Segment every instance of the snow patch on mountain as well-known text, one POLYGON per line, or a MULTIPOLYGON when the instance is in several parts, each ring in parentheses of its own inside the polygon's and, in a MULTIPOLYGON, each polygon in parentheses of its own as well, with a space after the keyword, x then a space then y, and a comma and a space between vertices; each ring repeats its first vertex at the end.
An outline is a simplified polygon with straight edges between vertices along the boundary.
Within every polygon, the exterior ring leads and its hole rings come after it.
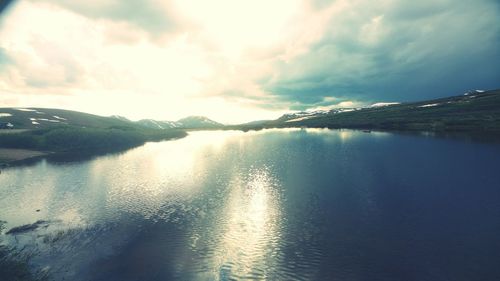
POLYGON ((397 105, 401 103, 398 102, 380 102, 373 104, 369 107, 381 107, 386 106, 397 105))
POLYGON ((305 117, 301 117, 293 119, 291 119, 286 121, 284 121, 288 123, 289 122, 295 122, 304 120, 309 119, 315 116, 303 116, 305 117))
POLYGON ((439 103, 435 103, 431 104, 427 104, 419 106, 417 107, 421 108, 432 107, 440 105, 439 103))
POLYGON ((190 116, 185 118, 181 119, 176 122, 176 123, 180 125, 177 127, 184 128, 214 128, 223 126, 223 125, 208 118, 203 116, 190 116))
POLYGON ((116 119, 124 121, 126 121, 130 122, 131 121, 127 118, 123 116, 119 115, 112 115, 109 117, 116 119))
POLYGON ((324 110, 319 110, 305 111, 283 114, 278 120, 286 122, 296 122, 309 119, 327 115, 336 114, 345 112, 349 112, 357 110, 359 110, 355 108, 334 108, 336 109, 324 110))
POLYGON ((27 112, 36 112, 37 110, 26 108, 14 108, 14 110, 22 111, 27 112))
POLYGON ((483 90, 479 90, 478 89, 471 91, 467 91, 467 92, 463 94, 466 96, 467 96, 475 94, 480 94, 486 92, 483 90))
POLYGON ((151 119, 143 119, 138 121, 137 122, 137 123, 145 127, 146 127, 154 129, 170 129, 179 127, 179 125, 177 122, 169 121, 159 121, 151 119))
POLYGON ((43 118, 29 118, 31 122, 32 121, 42 121, 56 123, 60 123, 60 121, 58 120, 43 118))
POLYGON ((323 110, 317 110, 313 111, 303 111, 299 112, 289 113, 283 115, 278 119, 285 120, 285 122, 294 122, 311 118, 312 117, 318 116, 325 115, 329 113, 329 111, 323 110))
POLYGON ((349 112, 357 110, 358 109, 350 108, 345 108, 344 109, 340 109, 338 110, 339 114, 341 112, 349 112))

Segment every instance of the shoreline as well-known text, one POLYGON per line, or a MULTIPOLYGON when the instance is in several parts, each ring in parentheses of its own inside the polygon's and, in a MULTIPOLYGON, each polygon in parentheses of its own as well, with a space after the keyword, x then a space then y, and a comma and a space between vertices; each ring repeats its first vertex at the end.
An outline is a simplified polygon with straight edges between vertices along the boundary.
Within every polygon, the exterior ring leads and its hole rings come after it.
MULTIPOLYGON (((406 134, 422 136, 429 136, 441 138, 452 138, 465 139, 473 141, 500 143, 500 133, 495 131, 446 131, 412 130, 402 130, 373 128, 332 128, 317 126, 292 126, 282 127, 278 126, 260 127, 244 128, 231 126, 227 126, 222 128, 198 129, 189 131, 211 131, 218 130, 222 131, 231 130, 236 130, 245 132, 250 131, 258 131, 268 129, 287 129, 291 128, 304 129, 317 129, 319 128, 333 130, 350 130, 368 133, 375 132, 382 132, 400 134, 406 134)), ((147 141, 138 145, 134 145, 130 147, 116 147, 113 149, 108 148, 88 149, 77 151, 45 151, 16 148, 0 148, 0 169, 20 165, 46 157, 64 157, 69 155, 76 156, 75 159, 84 158, 121 152, 139 146, 143 145, 148 142, 157 142, 155 141, 147 141)), ((168 141, 180 139, 186 136, 184 136, 165 139, 160 141, 168 141)))
POLYGON ((174 141, 185 137, 188 135, 182 135, 184 136, 173 137, 161 140, 146 141, 137 145, 116 147, 111 148, 107 147, 79 149, 74 149, 59 151, 46 151, 17 148, 10 148, 0 147, 0 169, 11 167, 24 165, 33 163, 43 158, 50 160, 69 162, 76 161, 80 161, 84 159, 110 154, 120 153, 133 148, 141 146, 149 142, 174 141))
POLYGON ((0 148, 0 166, 10 166, 10 164, 20 161, 22 161, 34 158, 43 157, 52 154, 53 152, 24 149, 14 148, 0 148))

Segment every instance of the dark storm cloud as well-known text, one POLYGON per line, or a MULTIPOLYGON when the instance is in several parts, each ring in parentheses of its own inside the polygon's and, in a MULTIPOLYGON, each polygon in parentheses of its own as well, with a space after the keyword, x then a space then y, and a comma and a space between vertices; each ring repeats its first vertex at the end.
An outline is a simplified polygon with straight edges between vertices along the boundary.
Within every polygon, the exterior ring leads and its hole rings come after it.
POLYGON ((0 17, 1 15, 9 6, 13 1, 14 0, 0 0, 0 17))
POLYGON ((318 105, 327 97, 372 101, 385 100, 408 101, 458 94, 469 89, 482 88, 486 89, 500 88, 500 54, 500 16, 499 3, 492 1, 448 1, 421 1, 408 3, 407 1, 385 1, 381 4, 368 1, 361 1, 331 19, 322 39, 311 46, 308 52, 289 62, 278 62, 275 67, 276 73, 272 79, 261 82, 262 88, 281 99, 299 103, 305 106, 318 105))

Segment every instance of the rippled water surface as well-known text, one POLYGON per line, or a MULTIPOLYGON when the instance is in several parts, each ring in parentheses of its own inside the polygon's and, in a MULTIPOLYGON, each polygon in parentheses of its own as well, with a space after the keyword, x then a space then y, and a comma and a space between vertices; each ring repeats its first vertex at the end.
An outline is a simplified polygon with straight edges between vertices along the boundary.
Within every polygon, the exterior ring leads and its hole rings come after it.
POLYGON ((3 242, 36 253, 32 260, 32 268, 48 270, 54 280, 396 280, 500 280, 500 145, 372 132, 309 130, 296 129, 253 132, 195 132, 180 140, 148 144, 128 151, 75 162, 54 162, 43 160, 30 166, 5 169, 0 175, 0 220, 6 221, 6 229, 41 221, 35 229, 15 234, 2 234, 3 242))

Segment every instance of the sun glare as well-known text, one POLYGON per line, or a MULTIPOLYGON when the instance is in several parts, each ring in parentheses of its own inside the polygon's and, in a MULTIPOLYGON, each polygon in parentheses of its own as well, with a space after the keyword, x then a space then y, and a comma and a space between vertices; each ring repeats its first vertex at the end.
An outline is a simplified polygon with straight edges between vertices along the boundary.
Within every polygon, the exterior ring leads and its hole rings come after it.
POLYGON ((61 6, 39 2, 19 2, 11 9, 0 27, 1 46, 20 67, 11 69, 7 67, 0 78, 0 102, 25 107, 56 107, 104 115, 121 115, 134 120, 146 118, 161 120, 175 120, 191 115, 203 115, 222 123, 233 124, 262 119, 275 119, 287 109, 271 110, 262 106, 255 97, 267 95, 250 79, 262 70, 262 65, 248 65, 241 69, 242 56, 253 49, 269 47, 285 38, 287 25, 298 9, 300 1, 235 1, 221 0, 206 2, 187 0, 172 3, 166 8, 174 10, 175 16, 182 19, 183 31, 165 35, 157 34, 151 35, 125 22, 102 20, 83 16, 61 6), (232 97, 224 93, 236 88, 244 96, 232 97), (241 71, 255 73, 250 75, 241 71))
POLYGON ((264 169, 253 171, 248 179, 238 178, 234 180, 233 187, 230 192, 227 205, 228 223, 226 229, 221 229, 224 233, 224 238, 218 247, 220 250, 214 257, 216 275, 223 280, 227 276, 247 276, 251 274, 259 262, 265 261, 268 253, 276 247, 275 243, 280 235, 279 222, 280 219, 278 198, 276 196, 276 187, 273 182, 274 178, 270 175, 268 169, 264 169))
POLYGON ((268 46, 283 38, 286 25, 291 18, 297 11, 300 1, 294 0, 287 0, 267 1, 263 0, 249 1, 238 1, 226 0, 206 1, 182 0, 177 3, 183 13, 192 19, 201 26, 210 40, 224 51, 225 56, 229 54, 237 56, 247 48, 268 46))

